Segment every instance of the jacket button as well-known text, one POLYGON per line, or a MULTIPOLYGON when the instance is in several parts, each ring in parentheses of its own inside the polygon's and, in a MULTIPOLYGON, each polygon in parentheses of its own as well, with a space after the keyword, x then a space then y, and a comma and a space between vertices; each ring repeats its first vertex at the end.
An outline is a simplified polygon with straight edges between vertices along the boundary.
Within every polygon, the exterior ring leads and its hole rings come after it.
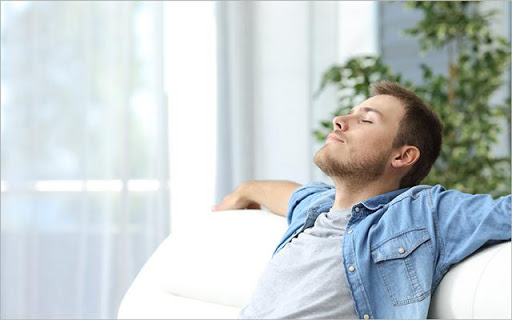
POLYGON ((405 253, 405 249, 401 247, 398 249, 398 253, 401 254, 405 253))
POLYGON ((349 272, 354 272, 355 271, 355 267, 353 266, 351 266, 348 268, 349 272))
POLYGON ((364 314, 363 318, 366 320, 370 319, 369 315, 368 314, 364 314))
POLYGON ((354 211, 356 212, 356 213, 360 211, 359 207, 355 207, 354 211))

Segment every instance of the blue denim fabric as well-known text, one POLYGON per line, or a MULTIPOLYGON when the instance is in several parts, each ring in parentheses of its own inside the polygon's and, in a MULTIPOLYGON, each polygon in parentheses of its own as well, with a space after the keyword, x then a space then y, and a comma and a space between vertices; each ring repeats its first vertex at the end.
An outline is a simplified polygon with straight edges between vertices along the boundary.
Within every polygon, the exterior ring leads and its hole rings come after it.
MULTIPOLYGON (((368 316, 372 318, 399 318, 418 319, 427 317, 431 295, 451 266, 459 262, 483 246, 511 239, 511 207, 512 195, 495 199, 488 195, 472 195, 453 190, 445 190, 441 185, 431 186, 422 185, 407 189, 402 189, 367 199, 351 208, 352 216, 347 226, 346 234, 342 243, 344 268, 357 311, 360 317, 368 316)), ((312 226, 320 213, 328 211, 334 203, 335 191, 334 187, 321 183, 312 183, 303 186, 296 190, 290 199, 287 218, 289 227, 275 251, 276 253, 297 234, 312 226)))

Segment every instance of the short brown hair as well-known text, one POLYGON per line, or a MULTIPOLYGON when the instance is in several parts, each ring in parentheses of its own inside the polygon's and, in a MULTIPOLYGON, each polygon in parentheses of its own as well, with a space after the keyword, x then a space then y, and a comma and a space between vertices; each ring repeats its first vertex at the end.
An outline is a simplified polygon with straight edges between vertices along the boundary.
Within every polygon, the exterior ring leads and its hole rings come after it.
POLYGON ((396 82, 386 81, 381 81, 371 85, 371 90, 373 95, 389 95, 395 97, 402 103, 405 112, 403 117, 400 122, 398 131, 393 142, 393 147, 396 148, 406 145, 412 145, 417 147, 420 151, 420 157, 407 174, 400 180, 400 188, 410 187, 418 184, 427 176, 440 153, 441 149, 443 125, 433 110, 429 107, 413 92, 403 87, 396 82))

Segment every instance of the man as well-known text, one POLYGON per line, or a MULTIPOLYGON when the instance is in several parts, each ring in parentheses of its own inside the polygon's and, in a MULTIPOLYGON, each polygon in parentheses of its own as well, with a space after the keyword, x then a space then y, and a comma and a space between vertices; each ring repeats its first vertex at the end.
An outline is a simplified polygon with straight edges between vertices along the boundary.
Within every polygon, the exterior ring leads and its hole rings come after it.
POLYGON ((412 92, 392 82, 379 82, 372 86, 373 96, 354 108, 346 115, 333 118, 333 129, 323 147, 314 155, 314 161, 333 181, 335 187, 320 183, 313 183, 302 186, 288 181, 252 181, 243 183, 232 193, 226 196, 214 210, 265 207, 274 212, 287 217, 289 227, 261 277, 250 303, 240 313, 243 318, 426 318, 431 295, 450 267, 485 245, 511 239, 511 195, 494 200, 490 195, 472 195, 445 189, 441 186, 420 186, 420 182, 427 175, 440 152, 442 126, 437 116, 412 92))

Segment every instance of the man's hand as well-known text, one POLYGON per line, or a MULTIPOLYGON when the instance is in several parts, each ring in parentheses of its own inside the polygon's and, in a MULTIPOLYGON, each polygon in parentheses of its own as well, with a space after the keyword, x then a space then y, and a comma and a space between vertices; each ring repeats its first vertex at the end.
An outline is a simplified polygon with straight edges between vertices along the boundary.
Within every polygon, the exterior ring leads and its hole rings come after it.
POLYGON ((240 209, 260 209, 262 205, 275 213, 282 216, 286 216, 288 203, 292 193, 301 185, 294 182, 288 181, 248 181, 242 183, 231 193, 226 196, 219 205, 213 206, 213 211, 240 209))
POLYGON ((262 207, 258 203, 249 199, 248 196, 249 191, 248 190, 250 182, 244 182, 237 187, 233 192, 225 196, 220 204, 213 207, 213 211, 229 210, 240 209, 259 209, 262 207))

